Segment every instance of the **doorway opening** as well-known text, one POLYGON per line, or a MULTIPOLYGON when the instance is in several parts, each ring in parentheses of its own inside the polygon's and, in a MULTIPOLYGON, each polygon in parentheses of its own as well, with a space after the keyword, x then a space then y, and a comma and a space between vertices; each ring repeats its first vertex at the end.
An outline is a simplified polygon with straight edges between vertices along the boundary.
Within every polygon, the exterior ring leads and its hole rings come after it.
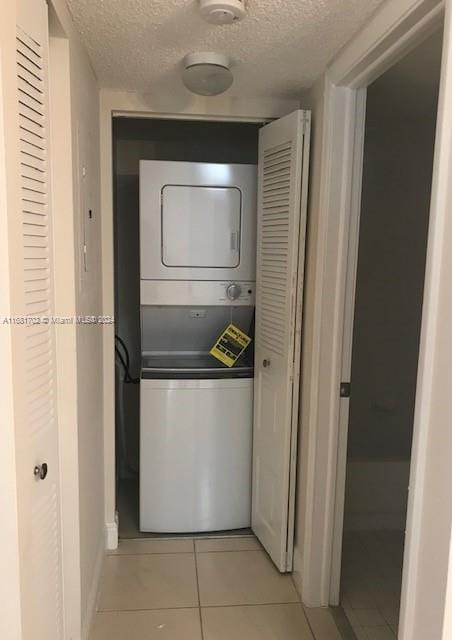
MULTIPOLYGON (((197 163, 217 164, 226 167, 233 165, 256 166, 258 157, 258 134, 262 123, 226 122, 148 118, 114 117, 113 121, 114 239, 116 346, 119 355, 116 359, 116 463, 117 507, 119 515, 119 538, 147 537, 162 534, 140 531, 139 515, 140 425, 140 375, 143 349, 140 313, 140 161, 150 161, 150 181, 156 165, 151 162, 162 162, 188 166, 197 163), (128 373, 123 370, 125 361, 128 373)), ((154 349, 153 336, 162 331, 163 324, 170 322, 178 322, 178 328, 171 333, 170 341, 188 331, 187 339, 193 344, 185 349, 205 348, 204 341, 213 340, 223 329, 232 312, 228 310, 223 322, 218 316, 222 310, 210 308, 207 313, 205 303, 193 302, 171 308, 154 305, 145 309, 150 351, 154 349), (214 325, 208 327, 210 318, 214 325)), ((250 318, 244 318, 246 326, 242 328, 252 333, 250 318)), ((175 274, 179 281, 188 279, 184 274, 175 274)), ((151 250, 157 253, 160 240, 151 250)), ((146 381, 146 385, 155 385, 155 381, 146 381)), ((204 229, 197 229, 201 235, 204 229)))
POLYGON ((369 86, 367 92, 358 259, 354 300, 353 335, 341 576, 341 602, 358 639, 397 637, 401 590, 408 491, 426 256, 437 108, 441 63, 442 33, 436 32, 369 86))
MULTIPOLYGON (((140 411, 139 466, 140 530, 148 533, 179 534, 251 528, 281 573, 292 572, 295 528, 295 503, 305 240, 310 132, 310 113, 299 109, 268 124, 229 122, 229 133, 224 123, 199 121, 196 136, 186 134, 196 123, 142 119, 138 125, 124 121, 132 130, 114 138, 116 220, 128 225, 130 216, 139 221, 139 232, 124 242, 131 230, 116 231, 116 283, 117 299, 125 291, 131 302, 117 304, 118 387, 131 395, 116 393, 118 418, 124 415, 128 401, 135 409, 135 420, 117 420, 117 427, 136 425, 137 405, 140 411), (143 159, 143 154, 162 153, 162 147, 174 160, 143 159), (134 264, 135 285, 118 279, 134 264), (135 202, 134 207, 126 189, 117 189, 122 174, 135 202), (154 128, 149 140, 132 127, 154 128), (138 349, 128 346, 140 335, 139 376, 137 362, 138 349), (165 145, 162 132, 166 126, 170 142, 165 145)), ((128 452, 116 466, 128 480, 137 480, 137 426, 134 443, 121 428, 116 439, 128 452)))

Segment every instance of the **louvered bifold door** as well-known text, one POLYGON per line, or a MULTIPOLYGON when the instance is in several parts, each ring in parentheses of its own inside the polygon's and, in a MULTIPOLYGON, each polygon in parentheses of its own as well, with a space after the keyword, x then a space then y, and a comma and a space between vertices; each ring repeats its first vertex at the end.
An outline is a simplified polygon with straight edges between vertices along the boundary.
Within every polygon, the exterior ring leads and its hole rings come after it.
POLYGON ((292 567, 293 546, 296 455, 303 281, 310 118, 308 112, 297 111, 260 129, 259 150, 258 215, 255 353, 255 391, 254 410, 252 528, 280 571, 290 571, 292 567))
POLYGON ((19 380, 16 389, 17 414, 20 419, 17 427, 18 505, 20 537, 23 638, 37 640, 58 640, 63 637, 62 616, 61 540, 56 382, 56 361, 53 316, 54 305, 52 235, 52 216, 50 174, 48 68, 48 26, 47 5, 44 0, 18 0, 17 5, 16 62, 17 98, 17 180, 18 196, 17 244, 15 288, 16 313, 24 318, 23 325, 15 327, 14 365, 19 380))

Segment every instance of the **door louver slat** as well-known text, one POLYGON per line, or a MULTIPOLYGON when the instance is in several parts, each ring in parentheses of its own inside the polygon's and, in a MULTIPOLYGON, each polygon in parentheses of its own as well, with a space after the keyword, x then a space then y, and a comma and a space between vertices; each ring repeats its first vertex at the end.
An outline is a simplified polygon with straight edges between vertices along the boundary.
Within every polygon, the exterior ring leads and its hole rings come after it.
POLYGON ((24 143, 21 150, 25 153, 35 154, 39 157, 45 158, 45 148, 41 138, 37 138, 35 134, 30 132, 28 128, 21 123, 20 128, 20 142, 24 143))
POLYGON ((287 304, 286 278, 289 247, 289 223, 290 175, 292 144, 288 143, 271 149, 264 153, 262 175, 262 202, 263 206, 258 270, 261 275, 262 304, 257 315, 258 333, 261 338, 262 346, 267 350, 282 354, 285 343, 285 327, 284 320, 287 304), (279 225, 284 225, 281 230, 275 233, 275 218, 279 225), (281 279, 274 279, 275 273, 281 274, 281 279))

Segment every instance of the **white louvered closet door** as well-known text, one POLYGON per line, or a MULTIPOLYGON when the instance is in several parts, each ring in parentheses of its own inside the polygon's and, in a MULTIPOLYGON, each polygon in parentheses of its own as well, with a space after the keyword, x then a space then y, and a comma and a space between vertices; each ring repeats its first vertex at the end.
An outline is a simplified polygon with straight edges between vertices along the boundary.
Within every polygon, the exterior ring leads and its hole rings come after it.
POLYGON ((292 570, 295 496, 295 483, 302 306, 310 120, 309 112, 297 111, 261 128, 259 143, 257 264, 255 354, 255 389, 254 412, 252 528, 280 571, 284 572, 292 570))
POLYGON ((56 366, 54 326, 42 319, 53 315, 54 303, 52 241, 52 218, 49 153, 48 36, 47 3, 43 0, 17 0, 16 64, 17 92, 17 172, 18 204, 16 211, 20 219, 16 221, 18 254, 14 258, 16 262, 15 291, 15 312, 27 318, 27 323, 14 329, 13 363, 17 377, 16 393, 17 423, 18 513, 19 517, 23 640, 58 640, 63 637, 61 553, 61 539, 56 383, 56 366), (34 316, 39 320, 35 325, 31 320, 34 316))

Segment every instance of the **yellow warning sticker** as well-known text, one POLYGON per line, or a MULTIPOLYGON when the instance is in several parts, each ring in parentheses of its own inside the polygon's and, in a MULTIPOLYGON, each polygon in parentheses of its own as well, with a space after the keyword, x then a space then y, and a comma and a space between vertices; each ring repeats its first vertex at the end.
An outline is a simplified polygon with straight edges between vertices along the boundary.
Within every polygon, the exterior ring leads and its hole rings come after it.
POLYGON ((237 327, 233 324, 229 324, 228 326, 220 336, 210 352, 210 354, 219 360, 228 367, 232 367, 246 348, 251 343, 251 338, 237 327))

